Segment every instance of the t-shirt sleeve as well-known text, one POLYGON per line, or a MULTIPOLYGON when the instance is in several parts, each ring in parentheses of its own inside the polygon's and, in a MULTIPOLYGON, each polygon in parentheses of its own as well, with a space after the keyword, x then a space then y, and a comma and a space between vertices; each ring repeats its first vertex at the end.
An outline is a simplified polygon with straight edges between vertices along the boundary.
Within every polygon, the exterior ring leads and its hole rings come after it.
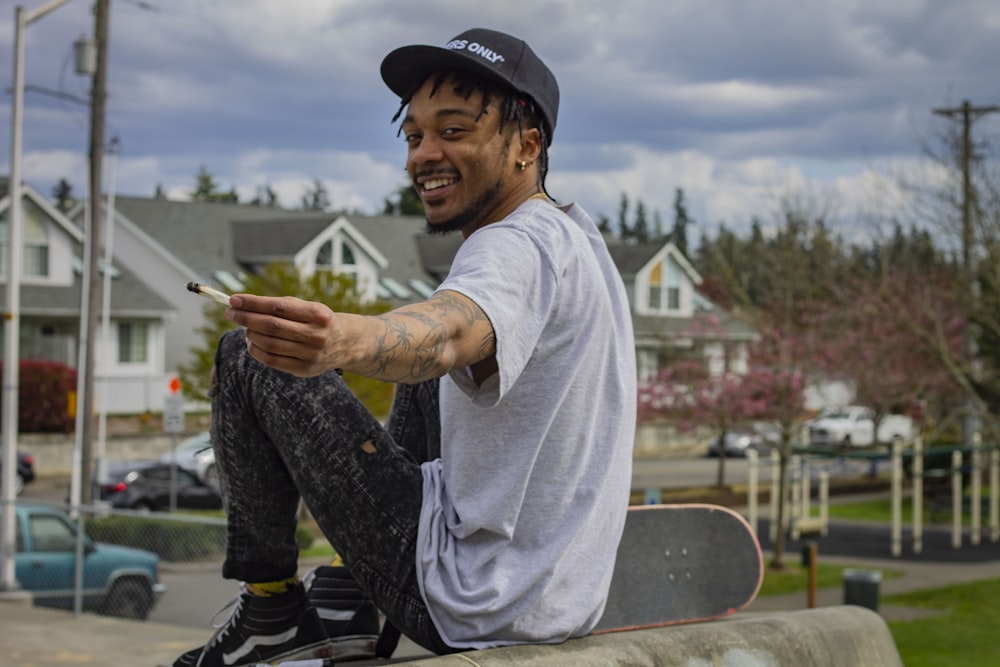
POLYGON ((498 375, 477 386, 468 376, 466 369, 457 369, 450 375, 458 386, 477 404, 485 406, 496 404, 506 393, 529 362, 550 311, 556 291, 556 278, 546 255, 527 234, 499 223, 479 230, 467 239, 460 248, 448 276, 438 289, 456 291, 471 299, 480 307, 491 322, 496 339, 498 375))

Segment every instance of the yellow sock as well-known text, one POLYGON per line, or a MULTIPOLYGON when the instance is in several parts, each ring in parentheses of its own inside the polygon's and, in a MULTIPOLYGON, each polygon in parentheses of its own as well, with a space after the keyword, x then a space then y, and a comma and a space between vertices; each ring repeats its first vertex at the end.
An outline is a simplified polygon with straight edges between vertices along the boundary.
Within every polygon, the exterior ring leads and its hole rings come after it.
POLYGON ((281 594, 286 592, 298 584, 299 580, 297 575, 287 579, 270 582, 264 582, 247 584, 247 590, 252 594, 259 597, 268 597, 281 594))

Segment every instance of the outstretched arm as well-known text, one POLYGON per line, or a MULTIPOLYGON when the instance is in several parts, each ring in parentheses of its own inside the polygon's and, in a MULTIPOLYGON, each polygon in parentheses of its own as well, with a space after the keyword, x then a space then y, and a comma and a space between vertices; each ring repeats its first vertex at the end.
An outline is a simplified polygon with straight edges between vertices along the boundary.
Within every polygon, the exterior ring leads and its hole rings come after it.
POLYGON ((441 376, 457 367, 471 366, 492 357, 496 350, 494 333, 488 318, 474 302, 458 292, 442 291, 423 302, 402 307, 380 316, 365 316, 334 312, 324 305, 291 297, 264 297, 241 294, 231 296, 227 318, 245 328, 250 354, 266 365, 303 377, 313 376, 337 368, 388 381, 414 383, 441 376))

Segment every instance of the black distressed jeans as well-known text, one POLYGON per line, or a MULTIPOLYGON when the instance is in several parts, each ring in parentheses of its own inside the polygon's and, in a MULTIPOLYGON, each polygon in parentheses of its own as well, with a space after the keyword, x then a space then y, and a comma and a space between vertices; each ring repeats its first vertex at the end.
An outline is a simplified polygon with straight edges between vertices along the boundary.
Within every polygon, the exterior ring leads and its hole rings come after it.
POLYGON ((334 371, 314 378, 299 378, 264 366, 248 354, 242 329, 224 334, 217 348, 213 381, 211 434, 228 517, 228 543, 222 576, 251 583, 277 580, 295 575, 297 568, 296 522, 299 499, 303 501, 360 586, 370 594, 379 609, 403 633, 428 650, 438 653, 450 652, 435 629, 418 588, 415 563, 417 530, 422 500, 421 462, 438 457, 440 438, 437 382, 398 386, 388 424, 381 426, 334 371))

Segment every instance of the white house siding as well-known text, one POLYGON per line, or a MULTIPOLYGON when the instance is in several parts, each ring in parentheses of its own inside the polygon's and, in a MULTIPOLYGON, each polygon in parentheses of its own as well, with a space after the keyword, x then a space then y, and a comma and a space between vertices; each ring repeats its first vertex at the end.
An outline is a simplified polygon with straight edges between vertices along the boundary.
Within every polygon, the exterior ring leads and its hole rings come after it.
POLYGON ((163 364, 161 371, 176 372, 180 365, 190 363, 190 348, 198 344, 197 330, 204 322, 203 310, 210 302, 186 290, 186 283, 193 280, 206 280, 210 277, 193 276, 185 266, 165 260, 165 255, 158 251, 158 245, 142 232, 127 224, 118 224, 115 233, 115 261, 121 263, 143 279, 149 285, 158 288, 161 296, 169 301, 175 310, 174 316, 163 324, 162 335, 163 364))
MULTIPOLYGON (((100 334, 95 345, 95 392, 94 399, 95 409, 100 409, 102 401, 106 401, 107 411, 112 414, 137 414, 145 412, 159 412, 163 410, 165 398, 168 393, 168 380, 173 374, 165 372, 163 366, 164 328, 156 321, 142 321, 148 326, 147 349, 147 360, 141 363, 119 363, 119 322, 111 321, 109 340, 105 340, 100 334)), ((126 320, 137 323, 141 320, 126 320)))

